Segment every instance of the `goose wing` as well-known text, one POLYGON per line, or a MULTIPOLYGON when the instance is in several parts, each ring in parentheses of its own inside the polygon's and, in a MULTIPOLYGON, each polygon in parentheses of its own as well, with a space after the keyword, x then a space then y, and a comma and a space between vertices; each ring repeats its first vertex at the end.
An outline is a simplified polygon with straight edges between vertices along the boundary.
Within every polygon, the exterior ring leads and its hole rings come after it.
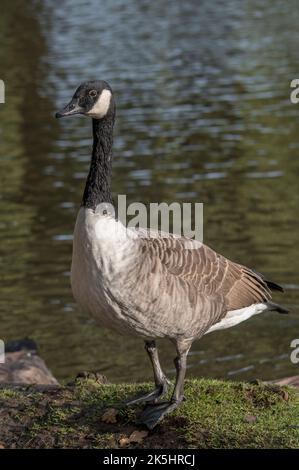
POLYGON ((152 273, 155 269, 158 273, 161 266, 166 274, 166 290, 167 284, 172 284, 171 278, 179 279, 189 293, 196 291, 197 302, 203 303, 207 312, 210 304, 213 319, 212 323, 219 321, 230 310, 234 310, 246 307, 256 303, 265 302, 271 298, 271 293, 266 280, 259 274, 242 265, 233 262, 216 252, 207 246, 189 239, 167 236, 169 237, 145 238, 140 239, 143 256, 143 266, 150 267, 152 273))

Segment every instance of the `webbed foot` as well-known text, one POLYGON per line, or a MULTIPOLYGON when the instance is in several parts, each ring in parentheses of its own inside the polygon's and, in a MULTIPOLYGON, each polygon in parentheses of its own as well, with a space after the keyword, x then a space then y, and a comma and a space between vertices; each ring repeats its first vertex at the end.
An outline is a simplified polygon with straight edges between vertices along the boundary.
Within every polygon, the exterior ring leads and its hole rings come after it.
POLYGON ((166 415, 170 413, 178 407, 182 400, 178 401, 163 402, 153 405, 146 407, 140 416, 138 420, 138 424, 142 424, 146 425, 148 429, 152 430, 164 417, 166 415))

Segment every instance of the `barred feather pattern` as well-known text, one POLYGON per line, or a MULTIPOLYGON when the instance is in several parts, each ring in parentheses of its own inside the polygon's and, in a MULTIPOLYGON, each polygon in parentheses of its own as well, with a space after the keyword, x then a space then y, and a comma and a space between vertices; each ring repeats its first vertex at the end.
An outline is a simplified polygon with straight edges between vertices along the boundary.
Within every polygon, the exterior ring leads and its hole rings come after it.
POLYGON ((265 281, 258 275, 246 267, 235 263, 220 255, 206 245, 202 244, 198 248, 190 249, 190 240, 173 237, 160 237, 156 238, 141 238, 138 257, 139 261, 138 282, 146 289, 150 289, 149 276, 158 279, 159 289, 163 297, 169 301, 167 310, 172 310, 185 319, 184 330, 189 330, 190 335, 202 336, 212 325, 220 321, 228 311, 244 308, 256 303, 261 303, 271 299, 271 293, 265 281))
POLYGON ((72 272, 72 285, 74 295, 78 303, 104 325, 125 333, 147 338, 193 339, 201 337, 214 325, 220 322, 229 312, 265 302, 272 297, 266 282, 260 275, 241 265, 235 263, 220 255, 204 244, 185 238, 159 232, 150 235, 145 230, 132 230, 130 235, 121 224, 119 228, 122 235, 118 237, 113 236, 115 225, 121 223, 110 217, 98 217, 94 210, 81 208, 78 216, 74 237, 72 272), (101 237, 97 237, 95 227, 100 225, 101 237))

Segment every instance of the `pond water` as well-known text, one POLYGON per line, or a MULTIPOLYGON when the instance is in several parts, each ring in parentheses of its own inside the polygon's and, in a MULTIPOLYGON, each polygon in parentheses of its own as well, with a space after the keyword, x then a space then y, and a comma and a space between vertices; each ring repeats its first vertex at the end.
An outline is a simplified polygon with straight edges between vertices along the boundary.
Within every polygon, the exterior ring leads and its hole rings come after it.
MULTIPOLYGON (((66 0, 62 2, 3 0, 0 22, 0 77, 6 84, 6 104, 0 104, 0 147, 1 187, 0 191, 1 261, 0 337, 6 341, 29 336, 37 341, 41 355, 59 380, 68 380, 81 370, 98 369, 114 382, 151 379, 151 371, 141 340, 122 337, 98 327, 75 306, 70 287, 70 272, 72 232, 88 169, 91 146, 90 121, 82 118, 56 121, 53 113, 67 102, 78 84, 87 79, 106 79, 114 89, 117 102, 117 123, 115 131, 113 194, 127 194, 127 201, 204 202, 204 242, 226 256, 256 269, 285 287, 285 295, 275 295, 275 300, 292 310, 290 315, 264 314, 230 330, 212 333, 193 345, 189 361, 189 376, 227 377, 233 379, 272 379, 298 373, 298 367, 290 362, 290 341, 299 336, 299 263, 298 250, 299 106, 290 103, 290 80, 298 78, 299 7, 297 2, 217 0, 213 2, 190 0, 184 2, 137 0, 66 0)), ((167 373, 173 373, 173 346, 161 342, 162 362, 167 373)))

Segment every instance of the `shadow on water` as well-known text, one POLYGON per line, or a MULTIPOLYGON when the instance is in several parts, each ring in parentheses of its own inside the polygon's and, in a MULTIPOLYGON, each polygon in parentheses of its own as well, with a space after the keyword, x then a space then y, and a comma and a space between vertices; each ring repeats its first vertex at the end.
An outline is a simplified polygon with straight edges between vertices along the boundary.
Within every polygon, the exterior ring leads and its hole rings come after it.
MULTIPOLYGON (((6 83, 6 104, 0 106, 1 195, 0 199, 1 229, 1 297, 0 302, 1 338, 8 340, 28 335, 37 340, 44 358, 59 379, 69 379, 79 370, 98 368, 113 381, 149 379, 151 373, 140 340, 122 338, 99 328, 77 310, 70 291, 69 276, 72 231, 88 167, 91 142, 90 122, 84 119, 55 122, 54 111, 67 101, 77 84, 90 77, 107 79, 114 88, 118 105, 118 115, 115 136, 114 193, 127 194, 128 201, 193 201, 204 202, 204 238, 206 243, 230 258, 253 267, 285 286, 286 295, 275 297, 292 310, 292 315, 282 316, 271 314, 258 317, 234 329, 209 335, 194 345, 189 362, 190 374, 237 378, 261 377, 267 379, 297 373, 289 359, 291 339, 298 337, 298 179, 298 108, 289 101, 289 82, 296 77, 297 65, 299 7, 291 2, 286 6, 271 1, 245 2, 241 11, 235 0, 211 2, 165 2, 105 0, 100 5, 95 0, 64 2, 54 9, 50 2, 4 2, 0 19, 0 77, 6 83)), ((171 345, 161 344, 166 370, 172 372, 171 345)))

